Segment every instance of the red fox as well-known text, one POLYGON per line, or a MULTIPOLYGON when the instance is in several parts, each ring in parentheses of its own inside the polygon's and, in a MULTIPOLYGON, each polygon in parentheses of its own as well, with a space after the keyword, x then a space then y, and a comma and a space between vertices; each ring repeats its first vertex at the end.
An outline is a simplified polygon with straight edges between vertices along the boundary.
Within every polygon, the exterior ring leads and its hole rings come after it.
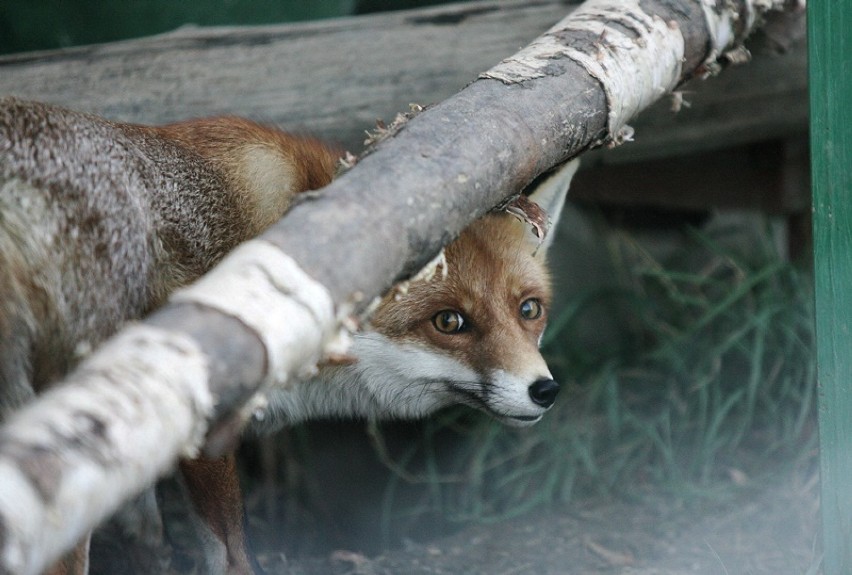
MULTIPOLYGON (((87 352, 129 320, 139 318, 162 303, 173 290, 199 277, 237 244, 258 234, 286 213, 296 194, 330 183, 341 153, 310 138, 293 136, 240 118, 222 117, 152 127, 120 123, 48 105, 5 98, 0 107, 0 417, 10 412, 63 377, 87 352)), ((538 350, 552 295, 544 256, 553 234, 539 241, 526 223, 505 212, 492 212, 474 223, 446 248, 433 278, 419 277, 387 294, 375 310, 369 328, 355 335, 348 364, 321 366, 316 377, 270 395, 268 408, 254 425, 262 430, 321 416, 421 417, 450 404, 468 404, 512 425, 532 425, 551 407, 559 390, 538 350)), ((199 459, 180 463, 189 495, 208 531, 205 565, 207 572, 249 574, 256 568, 244 542, 242 505, 232 456, 219 460, 199 459)), ((531 194, 556 223, 577 161, 555 172, 531 194)), ((87 569, 87 539, 51 571, 84 573, 87 569)))

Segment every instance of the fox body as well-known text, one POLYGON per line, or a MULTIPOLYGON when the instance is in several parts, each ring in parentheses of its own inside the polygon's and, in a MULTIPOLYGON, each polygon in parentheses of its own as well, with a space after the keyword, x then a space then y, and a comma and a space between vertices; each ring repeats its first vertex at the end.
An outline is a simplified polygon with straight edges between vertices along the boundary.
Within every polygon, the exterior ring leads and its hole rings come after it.
POLYGON ((121 124, 49 106, 9 99, 0 102, 0 281, 0 405, 6 411, 63 376, 83 352, 114 332, 125 320, 137 318, 159 305, 173 289, 200 276, 238 243, 257 234, 284 214, 295 192, 321 187, 330 182, 337 156, 315 141, 297 138, 236 118, 181 123, 158 128, 121 124))
MULTIPOLYGON (((0 101, 0 407, 6 414, 63 377, 86 352, 129 320, 138 318, 161 304, 171 291, 203 274, 236 244, 256 235, 283 215, 299 192, 320 188, 331 181, 340 154, 312 139, 296 137, 240 118, 224 117, 153 127, 125 124, 42 104, 9 99, 0 101)), ((542 245, 527 225, 506 212, 484 215, 449 245, 433 279, 420 278, 386 295, 373 313, 370 328, 354 337, 351 363, 321 366, 315 378, 271 393, 268 410, 255 425, 260 429, 326 416, 420 417, 444 406, 461 403, 480 409, 511 425, 532 425, 552 404, 559 390, 538 350, 552 293, 544 259, 548 241, 542 245)), ((232 456, 221 460, 193 460, 180 463, 189 496, 207 529, 206 569, 210 572, 249 573, 254 569, 244 544, 241 503, 232 456)), ((556 219, 576 165, 569 165, 547 180, 533 195, 556 219)), ((79 561, 65 571, 85 571, 85 561, 79 561)))

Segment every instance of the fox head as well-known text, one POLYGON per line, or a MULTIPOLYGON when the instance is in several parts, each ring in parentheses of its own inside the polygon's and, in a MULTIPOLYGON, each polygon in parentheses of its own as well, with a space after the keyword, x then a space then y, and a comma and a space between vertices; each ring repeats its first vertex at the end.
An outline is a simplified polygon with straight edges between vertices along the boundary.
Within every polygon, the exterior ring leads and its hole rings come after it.
POLYGON ((507 212, 489 213, 468 227, 445 251, 445 257, 433 278, 413 280, 404 291, 391 292, 384 298, 372 317, 370 329, 356 335, 351 352, 358 359, 350 366, 335 368, 334 380, 351 390, 356 390, 357 402, 346 410, 363 414, 406 418, 419 417, 445 406, 462 403, 484 411, 505 423, 519 427, 536 423, 554 402, 559 389, 538 349, 547 320, 551 299, 550 277, 546 265, 546 255, 577 161, 565 165, 538 186, 529 197, 549 213, 552 225, 543 242, 534 236, 530 226, 507 212))

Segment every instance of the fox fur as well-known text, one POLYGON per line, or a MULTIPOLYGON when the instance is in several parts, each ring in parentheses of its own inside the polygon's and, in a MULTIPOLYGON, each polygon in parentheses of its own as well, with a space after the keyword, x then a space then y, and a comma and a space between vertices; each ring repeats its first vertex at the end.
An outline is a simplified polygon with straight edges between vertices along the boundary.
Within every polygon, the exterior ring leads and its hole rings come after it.
POLYGON ((338 155, 314 140, 299 138, 239 118, 221 118, 153 127, 124 124, 37 103, 7 99, 0 102, 0 259, 0 385, 0 410, 9 411, 68 372, 80 355, 114 332, 125 321, 138 318, 160 305, 172 290, 199 277, 241 241, 254 237, 284 214, 296 192, 322 187, 331 181, 338 155))
MULTIPOLYGON (((0 418, 61 379, 84 355, 128 321, 138 318, 160 305, 173 290, 201 276, 237 244, 256 235, 284 215, 297 193, 322 187, 331 181, 341 153, 310 138, 294 136, 244 119, 224 116, 155 127, 121 123, 44 104, 5 98, 0 105, 0 418)), ((354 336, 351 364, 322 366, 315 378, 271 394, 268 411, 253 425, 261 430, 327 416, 421 417, 450 404, 467 404, 512 425, 532 425, 550 408, 559 389, 538 350, 552 296, 545 258, 548 243, 533 237, 529 225, 504 212, 494 212, 475 222, 447 247, 435 279, 419 279, 384 296, 367 330, 354 336)), ((232 456, 219 460, 185 460, 180 464, 191 501, 207 527, 206 572, 249 574, 257 568, 245 547, 241 499, 232 456)), ((577 162, 554 173, 532 195, 556 220, 577 162)), ((85 541, 54 572, 86 572, 85 541)))

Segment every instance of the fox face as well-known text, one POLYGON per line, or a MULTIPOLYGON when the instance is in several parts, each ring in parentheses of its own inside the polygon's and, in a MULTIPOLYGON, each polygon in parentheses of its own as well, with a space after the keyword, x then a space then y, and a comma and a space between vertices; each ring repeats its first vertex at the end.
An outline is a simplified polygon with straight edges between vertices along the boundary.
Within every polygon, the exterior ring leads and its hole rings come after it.
MULTIPOLYGON (((267 421, 278 425, 315 417, 356 415, 380 418, 417 418, 452 404, 463 404, 485 411, 507 425, 524 426, 536 423, 554 402, 559 389, 538 349, 547 322, 551 299, 550 277, 545 258, 553 233, 547 235, 543 242, 533 234, 530 226, 507 212, 489 213, 468 227, 457 239, 446 247, 443 259, 430 279, 412 280, 404 290, 392 290, 378 305, 366 330, 356 334, 349 352, 355 361, 345 366, 322 366, 316 378, 273 393, 268 404, 273 415, 267 421)), ((570 181, 578 162, 571 162, 552 175, 529 196, 549 213, 553 227, 561 211, 570 181)))
POLYGON ((353 351, 360 365, 354 368, 375 385, 394 389, 387 406, 402 416, 421 415, 450 404, 460 403, 484 410, 506 424, 524 425, 536 422, 553 403, 559 389, 537 348, 545 327, 551 298, 550 282, 542 250, 536 252, 537 244, 527 226, 508 213, 487 215, 464 231, 446 250, 445 260, 434 279, 414 282, 404 294, 389 294, 377 310, 372 321, 374 331, 357 339, 353 351))

